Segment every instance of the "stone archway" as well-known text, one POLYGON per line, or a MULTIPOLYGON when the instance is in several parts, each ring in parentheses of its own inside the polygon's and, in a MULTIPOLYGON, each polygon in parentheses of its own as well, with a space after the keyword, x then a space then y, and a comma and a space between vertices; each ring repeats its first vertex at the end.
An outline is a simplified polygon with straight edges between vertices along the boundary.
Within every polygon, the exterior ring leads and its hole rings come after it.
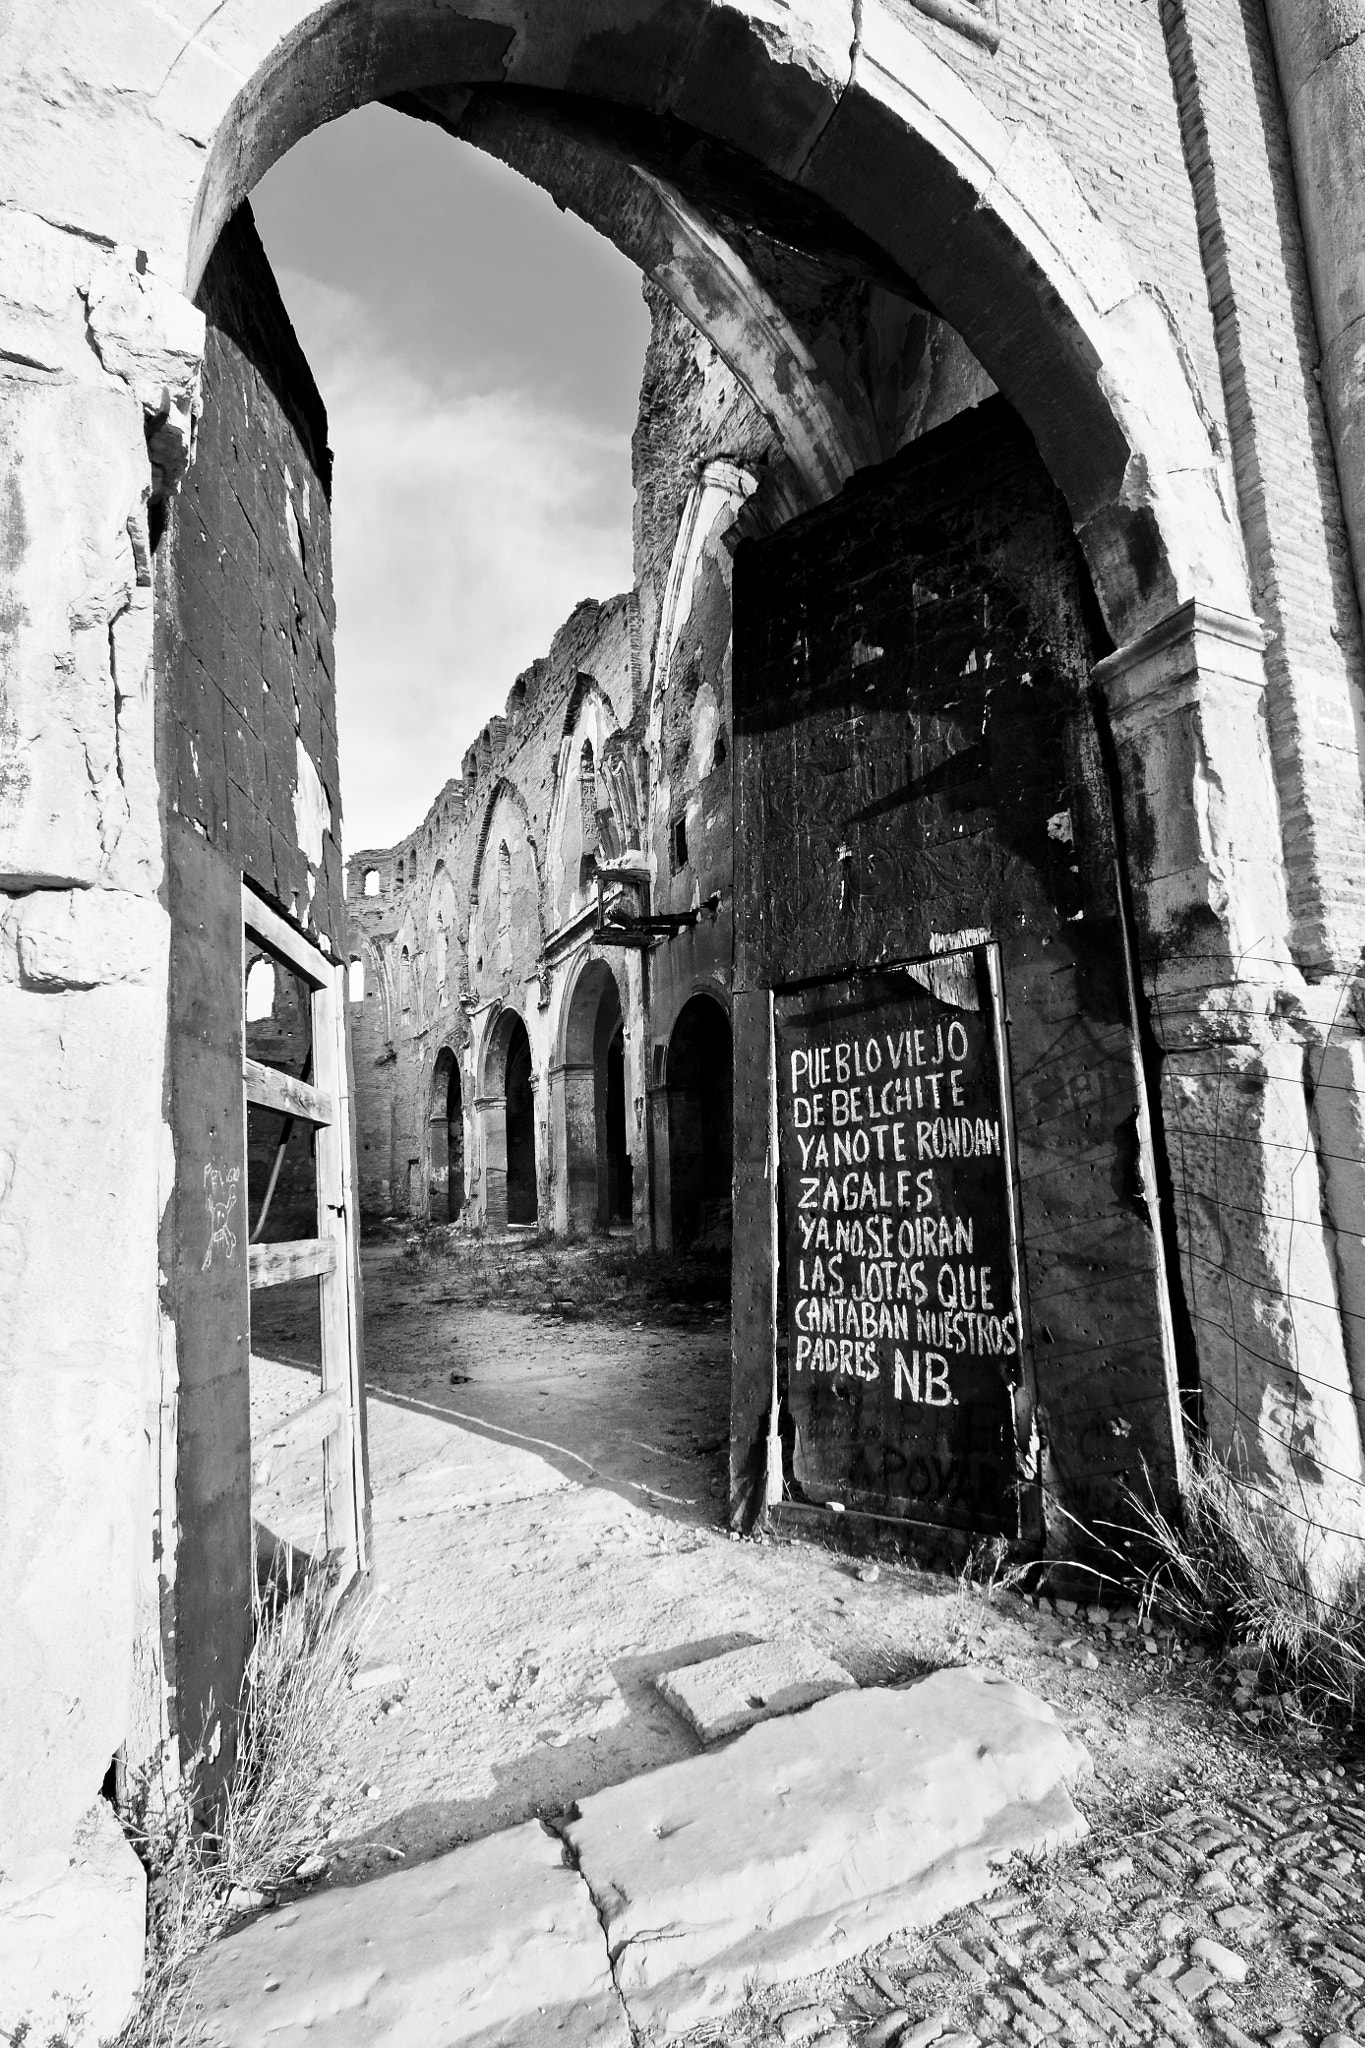
POLYGON ((464 1205, 464 1141, 463 1100, 459 1057, 449 1045, 439 1050, 433 1067, 427 1124, 428 1182, 428 1216, 433 1222, 455 1222, 460 1215, 464 1205))
MULTIPOLYGON (((1219 496, 1219 469, 1166 321, 1056 155, 1036 134, 1023 146, 916 33, 881 5, 785 18, 775 33, 767 9, 743 0, 712 5, 698 34, 661 7, 643 9, 615 0, 566 15, 552 0, 522 0, 512 24, 492 23, 474 0, 458 0, 435 19, 419 0, 374 14, 340 0, 318 11, 294 4, 268 15, 250 0, 232 0, 216 11, 214 48, 232 47, 233 64, 221 64, 210 148, 187 223, 181 201, 161 223, 168 256, 183 250, 191 290, 225 221, 274 161, 316 126, 370 100, 408 95, 414 111, 458 121, 460 100, 478 94, 481 115, 501 88, 541 93, 541 117, 577 140, 586 135, 639 162, 687 202, 689 178, 677 159, 693 159, 704 191, 754 175, 755 218, 774 212, 774 188, 788 187, 809 232, 816 223, 888 264, 957 330, 1028 423, 1077 523, 1111 630, 1120 645, 1190 596, 1245 612, 1248 597, 1236 539, 1219 496)), ((173 121, 188 80, 173 75, 158 98, 158 115, 173 121)))
POLYGON ((633 1207, 633 1170, 628 1144, 625 1105, 624 1017, 619 985, 610 967, 601 960, 589 960, 578 975, 566 1009, 562 1062, 554 1080, 556 1094, 562 1096, 564 1200, 564 1226, 571 1232, 608 1229, 614 1224, 630 1224, 633 1207))

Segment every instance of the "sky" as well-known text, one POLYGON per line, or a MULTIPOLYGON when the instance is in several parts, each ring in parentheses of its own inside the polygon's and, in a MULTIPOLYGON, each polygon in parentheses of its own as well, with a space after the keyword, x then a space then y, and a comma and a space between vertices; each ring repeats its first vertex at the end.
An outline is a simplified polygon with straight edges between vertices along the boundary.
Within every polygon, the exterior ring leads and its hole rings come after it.
POLYGON ((273 167, 251 197, 256 223, 327 409, 334 458, 333 519, 338 707, 345 851, 390 845, 414 828, 482 725, 581 598, 608 598, 632 582, 630 448, 648 327, 639 274, 611 245, 517 174, 431 126, 373 105, 315 132, 273 167))

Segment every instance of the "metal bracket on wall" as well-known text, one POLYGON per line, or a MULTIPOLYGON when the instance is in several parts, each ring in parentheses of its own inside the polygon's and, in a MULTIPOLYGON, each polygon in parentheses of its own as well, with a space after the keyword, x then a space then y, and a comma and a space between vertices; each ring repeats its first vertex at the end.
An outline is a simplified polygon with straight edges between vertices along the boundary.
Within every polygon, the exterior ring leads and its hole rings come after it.
MULTIPOLYGON (((679 931, 696 928, 704 911, 714 919, 723 901, 720 892, 714 892, 701 904, 679 912, 655 914, 646 913, 627 918, 608 917, 603 894, 603 875, 599 872, 597 878, 598 918, 592 934, 596 943, 648 950, 661 939, 676 936, 679 931)), ((643 891, 647 899, 648 884, 643 891)))

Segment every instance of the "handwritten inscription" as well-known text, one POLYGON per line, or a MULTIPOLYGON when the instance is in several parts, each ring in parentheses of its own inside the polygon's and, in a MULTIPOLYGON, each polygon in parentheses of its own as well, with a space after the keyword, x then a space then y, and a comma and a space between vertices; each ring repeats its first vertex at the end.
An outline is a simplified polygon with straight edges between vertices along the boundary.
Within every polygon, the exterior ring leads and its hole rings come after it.
POLYGON ((1007 1138, 1002 1107, 995 1009, 986 948, 960 957, 952 1002, 943 998, 943 974, 886 973, 778 999, 780 1147, 787 1221, 788 1401, 796 1427, 798 1476, 833 1497, 857 1496, 884 1512, 897 1501, 915 1501, 917 1516, 941 1502, 948 1520, 998 1527, 1010 1478, 1010 1382, 1017 1378, 1021 1347, 1007 1138))
POLYGON ((215 1247, 221 1249, 227 1262, 232 1264, 237 1246, 237 1233, 232 1230, 229 1221, 237 1205, 241 1168, 236 1166, 222 1170, 206 1163, 204 1170, 204 1193, 209 1225, 209 1233, 201 1270, 208 1271, 212 1264, 215 1247))

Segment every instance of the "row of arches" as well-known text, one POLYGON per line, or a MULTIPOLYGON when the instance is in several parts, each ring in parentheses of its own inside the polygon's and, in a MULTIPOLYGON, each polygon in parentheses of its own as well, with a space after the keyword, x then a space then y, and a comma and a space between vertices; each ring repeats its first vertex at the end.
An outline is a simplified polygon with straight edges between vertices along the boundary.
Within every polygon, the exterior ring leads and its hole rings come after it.
MULTIPOLYGON (((540 1155, 546 1121, 539 1120, 531 1037, 523 1016, 509 1006, 500 1011, 486 1042, 470 1119, 459 1055, 451 1045, 442 1046, 433 1062, 426 1122, 428 1216, 434 1221, 456 1222, 470 1201, 470 1137, 476 1122, 482 1165, 479 1220, 492 1230, 550 1224, 543 1212, 540 1155)), ((648 1143, 642 1108, 635 1118, 637 1143, 632 1145, 626 1020, 615 975, 605 963, 593 960, 580 975, 569 1004, 559 1079, 563 1087, 562 1157, 550 1163, 564 1177, 564 1225, 573 1234, 631 1229, 637 1208, 637 1158, 644 1159, 648 1143)), ((658 1076, 659 1111, 666 1139, 666 1236, 675 1249, 728 1240, 733 1158, 733 1056, 729 1014, 717 997, 698 991, 684 1004, 672 1029, 658 1076)))

